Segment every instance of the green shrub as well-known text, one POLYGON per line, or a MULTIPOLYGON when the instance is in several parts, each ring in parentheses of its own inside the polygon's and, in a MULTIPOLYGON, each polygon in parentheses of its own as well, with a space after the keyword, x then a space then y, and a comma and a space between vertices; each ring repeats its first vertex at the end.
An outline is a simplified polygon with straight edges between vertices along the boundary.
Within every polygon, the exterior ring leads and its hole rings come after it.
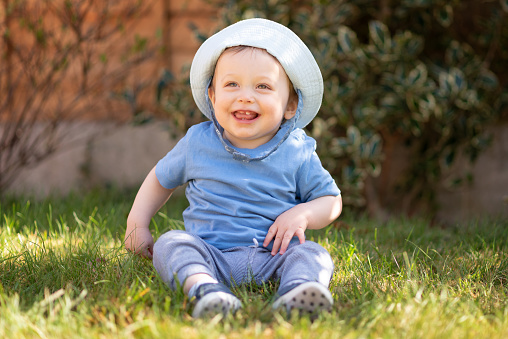
MULTIPOLYGON (((502 87, 508 78, 504 64, 508 59, 508 53, 500 48, 508 43, 508 25, 502 24, 507 21, 508 1, 488 1, 480 4, 475 1, 406 0, 402 1, 336 0, 302 0, 298 1, 278 0, 245 0, 233 1, 211 0, 221 11, 221 28, 242 19, 253 17, 264 17, 281 23, 294 30, 310 48, 322 70, 325 83, 325 92, 321 110, 307 130, 318 142, 318 151, 324 165, 336 178, 343 192, 345 204, 367 209, 374 214, 381 215, 384 207, 373 181, 391 160, 383 150, 387 143, 403 144, 409 153, 407 170, 398 184, 398 188, 410 208, 424 204, 426 212, 433 212, 436 207, 434 197, 436 189, 446 172, 456 160, 459 153, 467 155, 472 162, 490 142, 486 130, 487 125, 500 119, 507 102, 507 91, 502 87)), ((466 172, 464 177, 453 177, 453 183, 458 184, 468 178, 466 172)))

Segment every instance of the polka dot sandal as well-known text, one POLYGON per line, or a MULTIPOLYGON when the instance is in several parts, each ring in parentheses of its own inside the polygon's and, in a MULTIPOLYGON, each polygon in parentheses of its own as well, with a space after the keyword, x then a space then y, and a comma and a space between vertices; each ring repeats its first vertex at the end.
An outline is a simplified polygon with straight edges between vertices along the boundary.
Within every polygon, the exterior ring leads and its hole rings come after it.
POLYGON ((328 289, 322 284, 315 282, 307 282, 298 286, 281 296, 274 302, 273 307, 275 309, 284 308, 284 306, 289 314, 293 310, 298 310, 300 315, 308 314, 315 315, 322 311, 330 311, 333 304, 333 299, 328 289))
POLYGON ((207 283, 198 287, 196 293, 196 303, 192 315, 194 318, 211 317, 222 313, 224 316, 230 312, 234 312, 240 308, 241 308, 241 302, 225 285, 218 283, 207 283))

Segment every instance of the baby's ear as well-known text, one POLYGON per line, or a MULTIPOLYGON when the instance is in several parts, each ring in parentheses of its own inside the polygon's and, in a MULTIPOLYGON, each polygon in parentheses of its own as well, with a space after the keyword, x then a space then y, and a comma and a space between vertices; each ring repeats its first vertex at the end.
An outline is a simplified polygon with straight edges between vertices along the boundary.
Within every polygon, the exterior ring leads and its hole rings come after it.
POLYGON ((208 89, 208 96, 209 98, 211 103, 214 104, 215 102, 215 95, 214 91, 212 87, 212 84, 208 89))
POLYGON ((288 101, 284 115, 284 117, 287 121, 295 116, 298 105, 298 96, 296 95, 290 95, 290 97, 288 101))

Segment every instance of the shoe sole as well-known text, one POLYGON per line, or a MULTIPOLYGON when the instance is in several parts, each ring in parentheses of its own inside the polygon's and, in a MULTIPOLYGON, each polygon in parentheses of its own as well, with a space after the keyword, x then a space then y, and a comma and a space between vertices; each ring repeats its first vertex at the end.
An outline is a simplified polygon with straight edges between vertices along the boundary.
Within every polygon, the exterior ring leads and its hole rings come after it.
POLYGON ((304 283, 291 290, 277 299, 273 305, 273 309, 278 309, 284 306, 289 314, 294 310, 299 310, 299 314, 314 314, 321 311, 330 311, 333 304, 333 299, 328 289, 320 283, 314 282, 307 282, 309 283, 304 283))
POLYGON ((234 312, 240 308, 241 308, 241 302, 234 296, 228 293, 220 292, 212 292, 202 297, 196 304, 193 311, 192 316, 195 318, 199 318, 207 316, 214 316, 218 314, 222 314, 225 315, 231 311, 234 312))

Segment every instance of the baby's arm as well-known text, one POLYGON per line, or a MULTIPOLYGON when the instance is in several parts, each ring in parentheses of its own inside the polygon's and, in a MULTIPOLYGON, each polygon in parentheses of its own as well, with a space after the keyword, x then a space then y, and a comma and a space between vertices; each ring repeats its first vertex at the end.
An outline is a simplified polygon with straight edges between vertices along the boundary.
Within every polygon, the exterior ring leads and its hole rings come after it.
POLYGON ((141 186, 137 194, 127 220, 127 227, 124 242, 127 249, 147 258, 152 259, 154 241, 149 229, 151 219, 155 214, 167 201, 175 189, 167 189, 161 186, 155 174, 155 166, 148 175, 141 186))
POLYGON ((328 225, 338 217, 342 210, 342 200, 340 195, 336 196, 324 196, 305 203, 301 203, 281 214, 275 221, 269 229, 263 244, 266 248, 273 239, 274 242, 271 254, 274 255, 280 250, 280 255, 284 254, 287 249, 292 238, 296 235, 299 239, 301 243, 305 242, 305 237, 304 233, 306 229, 320 229, 328 225))

